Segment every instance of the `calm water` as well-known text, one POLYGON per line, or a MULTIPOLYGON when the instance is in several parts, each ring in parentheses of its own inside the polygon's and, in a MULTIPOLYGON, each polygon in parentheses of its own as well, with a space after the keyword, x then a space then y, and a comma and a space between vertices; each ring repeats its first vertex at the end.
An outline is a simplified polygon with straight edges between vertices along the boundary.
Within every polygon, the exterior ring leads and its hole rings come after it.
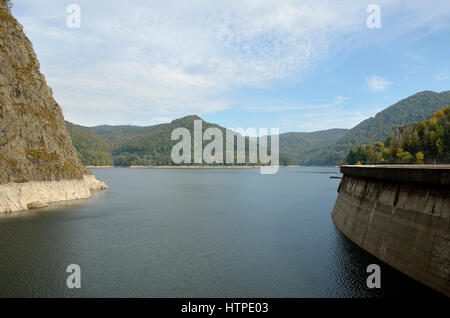
POLYGON ((293 297, 415 297, 422 296, 437 297, 436 293, 376 260, 343 237, 335 227, 330 216, 337 194, 338 180, 328 178, 338 170, 331 168, 297 168, 281 169, 277 175, 260 175, 257 169, 92 169, 99 179, 105 181, 110 187, 109 191, 98 192, 91 200, 53 205, 49 208, 4 215, 0 217, 0 296, 127 297, 293 297), (382 290, 368 290, 366 286, 366 266, 372 263, 380 264, 382 271, 382 290), (81 266, 82 289, 72 291, 66 287, 66 267, 73 263, 81 266))

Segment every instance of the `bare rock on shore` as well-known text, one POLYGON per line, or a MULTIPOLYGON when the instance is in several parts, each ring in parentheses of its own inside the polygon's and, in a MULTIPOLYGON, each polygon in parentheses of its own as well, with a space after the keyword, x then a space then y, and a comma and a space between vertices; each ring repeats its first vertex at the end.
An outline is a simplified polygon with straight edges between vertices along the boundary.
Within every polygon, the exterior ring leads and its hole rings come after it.
POLYGON ((49 206, 45 203, 39 200, 37 201, 35 201, 27 204, 27 208, 29 209, 33 209, 42 208, 48 207, 49 206))
POLYGON ((23 183, 16 183, 0 184, 0 212, 11 212, 28 209, 34 206, 36 202, 41 202, 45 204, 61 201, 71 200, 86 199, 92 196, 93 191, 100 190, 108 188, 106 184, 95 179, 94 175, 86 175, 80 180, 76 179, 55 181, 34 181, 23 183))

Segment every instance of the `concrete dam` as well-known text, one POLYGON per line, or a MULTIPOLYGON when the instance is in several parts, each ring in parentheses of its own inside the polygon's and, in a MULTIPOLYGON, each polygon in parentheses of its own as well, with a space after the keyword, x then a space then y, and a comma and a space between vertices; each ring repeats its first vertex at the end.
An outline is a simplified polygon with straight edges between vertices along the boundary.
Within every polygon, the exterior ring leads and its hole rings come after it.
POLYGON ((338 229, 349 239, 382 261, 418 281, 450 297, 450 165, 375 165, 373 166, 340 166, 343 177, 338 189, 338 196, 332 212, 333 220, 338 229))

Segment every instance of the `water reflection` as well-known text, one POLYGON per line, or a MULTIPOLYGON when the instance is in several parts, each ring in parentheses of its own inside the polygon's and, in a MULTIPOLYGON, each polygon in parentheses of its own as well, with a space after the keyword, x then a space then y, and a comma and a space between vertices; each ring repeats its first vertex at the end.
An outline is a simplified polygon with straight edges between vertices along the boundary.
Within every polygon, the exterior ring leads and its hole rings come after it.
POLYGON ((343 237, 333 224, 330 214, 336 198, 339 181, 328 176, 337 172, 336 168, 301 168, 280 169, 277 175, 264 176, 256 169, 97 169, 94 174, 110 186, 109 190, 96 193, 92 199, 52 204, 48 208, 7 214, 0 216, 0 296, 81 297, 356 297, 436 297, 436 293, 380 262, 343 237), (372 262, 382 266, 382 290, 369 290, 366 286, 366 266, 372 262), (79 264, 82 271, 82 289, 70 290, 65 287, 66 267, 70 264, 79 264))

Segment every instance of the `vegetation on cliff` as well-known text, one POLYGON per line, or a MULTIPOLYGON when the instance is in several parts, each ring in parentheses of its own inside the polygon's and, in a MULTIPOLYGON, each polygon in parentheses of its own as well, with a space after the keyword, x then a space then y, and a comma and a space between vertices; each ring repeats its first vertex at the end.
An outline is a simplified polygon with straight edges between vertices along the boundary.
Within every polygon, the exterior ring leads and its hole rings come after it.
POLYGON ((400 163, 450 163, 450 106, 448 106, 434 113, 432 117, 427 120, 405 126, 399 129, 399 136, 388 137, 384 143, 379 141, 374 144, 370 144, 354 147, 348 154, 346 158, 347 163, 352 164, 400 163))

